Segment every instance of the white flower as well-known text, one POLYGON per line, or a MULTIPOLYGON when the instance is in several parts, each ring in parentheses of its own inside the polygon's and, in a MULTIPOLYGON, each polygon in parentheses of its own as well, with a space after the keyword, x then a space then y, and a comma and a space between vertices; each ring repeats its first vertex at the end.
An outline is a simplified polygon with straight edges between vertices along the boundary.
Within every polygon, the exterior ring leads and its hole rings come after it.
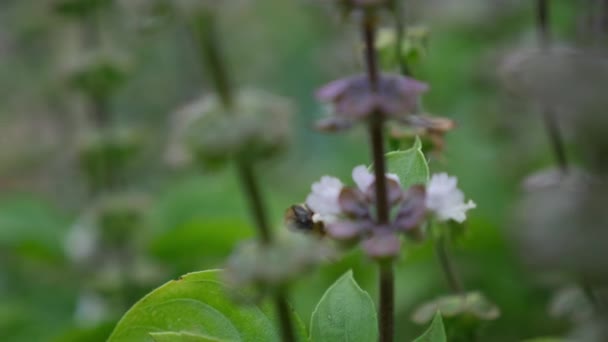
MULTIPOLYGON (((318 222, 322 221, 328 223, 335 221, 342 211, 339 202, 339 196, 344 186, 342 182, 337 178, 329 176, 324 176, 317 182, 313 183, 312 187, 312 191, 308 196, 306 200, 306 205, 315 213, 312 218, 314 222, 318 222)), ((367 166, 361 165, 354 168, 352 172, 352 176, 360 191, 365 192, 371 186, 375 179, 373 174, 369 172, 367 166)), ((399 182, 398 176, 394 174, 387 174, 386 177, 399 182)))
MULTIPOLYGON (((363 165, 359 165, 353 169, 352 173, 352 177, 361 192, 366 192, 375 180, 375 176, 369 171, 367 167, 363 165)), ((386 178, 394 180, 400 183, 398 175, 394 174, 386 173, 386 178)))
POLYGON ((434 212, 439 221, 447 221, 451 219, 460 223, 466 220, 466 212, 470 209, 476 208, 476 204, 470 200, 466 203, 464 201, 464 195, 462 191, 457 188, 457 177, 450 177, 445 173, 432 175, 427 187, 427 194, 426 205, 428 209, 434 212))
POLYGON ((311 186, 312 191, 308 196, 306 200, 307 206, 316 214, 312 217, 315 222, 322 221, 330 221, 340 214, 341 210, 338 200, 340 194, 344 186, 340 180, 334 177, 328 176, 324 176, 317 182, 313 183, 312 188, 311 186))

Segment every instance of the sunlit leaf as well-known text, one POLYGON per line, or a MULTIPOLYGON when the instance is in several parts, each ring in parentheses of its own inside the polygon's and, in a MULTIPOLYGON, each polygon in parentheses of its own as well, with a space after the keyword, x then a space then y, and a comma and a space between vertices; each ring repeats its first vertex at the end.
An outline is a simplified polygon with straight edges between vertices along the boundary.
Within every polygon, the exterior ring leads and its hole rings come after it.
MULTIPOLYGON (((188 274, 176 280, 171 281, 150 293, 133 306, 123 317, 110 337, 109 342, 126 341, 154 341, 152 333, 157 338, 168 338, 170 333, 180 334, 185 339, 193 336, 224 341, 280 341, 280 335, 274 309, 266 305, 238 305, 231 299, 242 295, 235 290, 229 290, 222 282, 222 270, 213 270, 188 274)), ((299 319, 294 315, 297 339, 304 341, 305 335, 299 319)))
POLYGON ((154 341, 155 342, 222 342, 227 340, 222 340, 202 335, 183 332, 159 332, 157 333, 149 333, 154 341))
POLYGON ((349 271, 336 281, 325 293, 318 304, 312 316, 310 330, 310 337, 312 342, 349 341, 376 341, 378 334, 376 313, 373 302, 369 294, 360 288, 353 277, 352 271, 349 271))
POLYGON ((413 185, 420 184, 426 184, 429 178, 429 169, 428 164, 422 150, 422 145, 420 139, 416 138, 414 146, 408 150, 402 151, 387 152, 386 157, 388 165, 388 172, 393 173, 398 175, 402 185, 406 189, 413 185))

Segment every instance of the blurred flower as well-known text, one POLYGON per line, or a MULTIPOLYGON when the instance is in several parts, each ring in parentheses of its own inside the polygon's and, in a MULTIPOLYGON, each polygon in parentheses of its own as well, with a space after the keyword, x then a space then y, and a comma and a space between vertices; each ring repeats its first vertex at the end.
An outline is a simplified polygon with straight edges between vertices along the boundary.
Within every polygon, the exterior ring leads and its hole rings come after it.
POLYGON ((226 268, 226 276, 229 283, 239 287, 245 287, 253 285, 259 285, 261 290, 265 290, 283 286, 289 282, 298 278, 332 256, 334 251, 324 243, 316 239, 312 239, 306 236, 292 235, 288 238, 281 238, 271 245, 253 241, 246 242, 239 245, 229 259, 226 268))
POLYGON ((68 85, 94 98, 103 98, 111 95, 126 82, 132 70, 133 65, 129 57, 117 49, 104 47, 98 50, 86 53, 75 57, 64 71, 66 79, 68 85))
POLYGON ((482 293, 478 291, 454 294, 452 295, 441 296, 431 301, 424 303, 416 309, 412 316, 412 320, 418 324, 426 324, 431 321, 439 310, 444 318, 460 318, 474 324, 483 321, 489 321, 498 319, 501 314, 500 308, 492 302, 482 293))
POLYGON ((90 215, 86 215, 75 223, 71 229, 67 234, 64 243, 64 250, 69 259, 75 263, 82 263, 90 259, 95 253, 97 244, 99 239, 98 234, 98 229, 92 221, 90 215))
POLYGON ((109 310, 108 304, 101 295, 90 291, 86 291, 81 293, 78 299, 74 316, 77 321, 85 325, 94 325, 99 323, 108 318, 109 310))
POLYGON ((195 101, 176 113, 167 159, 180 165, 191 160, 199 161, 206 169, 224 165, 227 161, 236 159, 247 160, 255 160, 271 158, 284 151, 290 139, 290 121, 292 110, 292 106, 290 102, 279 96, 259 90, 242 90, 237 93, 235 104, 231 110, 227 111, 216 94, 207 95, 195 101))
POLYGON ((461 223, 466 220, 466 212, 471 209, 475 208, 476 204, 470 199, 466 204, 464 201, 464 195, 462 191, 457 188, 457 178, 448 176, 446 173, 432 175, 427 188, 427 193, 426 204, 428 209, 434 212, 439 221, 444 221, 453 220, 461 223))
POLYGON ((424 83, 404 76, 387 74, 381 74, 375 89, 366 75, 358 75, 331 82, 317 91, 317 98, 321 101, 333 104, 334 115, 317 122, 317 129, 324 131, 339 131, 351 127, 355 122, 366 119, 375 113, 379 113, 386 118, 406 122, 407 116, 411 114, 418 108, 419 96, 428 90, 428 86, 424 83))

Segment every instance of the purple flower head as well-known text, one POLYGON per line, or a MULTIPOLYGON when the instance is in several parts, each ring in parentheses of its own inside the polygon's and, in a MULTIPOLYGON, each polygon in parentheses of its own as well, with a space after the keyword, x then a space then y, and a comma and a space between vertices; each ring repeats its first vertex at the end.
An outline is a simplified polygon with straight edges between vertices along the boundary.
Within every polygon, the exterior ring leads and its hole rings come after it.
POLYGON ((377 87, 373 87, 366 75, 358 75, 334 81, 319 89, 316 95, 320 101, 332 104, 334 115, 319 122, 316 126, 322 131, 339 131, 350 127, 357 121, 366 119, 374 113, 379 113, 388 119, 394 119, 400 121, 406 121, 406 117, 417 110, 420 96, 429 89, 425 83, 404 76, 388 74, 383 74, 379 76, 377 87))
POLYGON ((361 165, 353 169, 352 176, 356 186, 346 187, 336 178, 325 176, 318 182, 313 184, 312 192, 307 199, 307 204, 310 208, 320 210, 313 216, 313 220, 321 221, 324 225, 327 235, 337 241, 350 242, 361 241, 364 249, 370 257, 382 259, 397 256, 401 245, 399 233, 409 233, 420 225, 426 217, 426 192, 424 186, 413 186, 404 192, 399 179, 395 174, 386 174, 387 192, 390 206, 394 208, 394 217, 386 224, 380 224, 375 217, 376 195, 376 182, 375 177, 365 166, 361 165))

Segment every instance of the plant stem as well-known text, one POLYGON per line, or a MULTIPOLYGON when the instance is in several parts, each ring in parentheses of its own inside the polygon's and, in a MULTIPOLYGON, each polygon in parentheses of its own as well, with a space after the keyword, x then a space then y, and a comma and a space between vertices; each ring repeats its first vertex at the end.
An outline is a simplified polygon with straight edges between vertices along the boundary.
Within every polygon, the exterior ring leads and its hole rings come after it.
POLYGON ((379 315, 380 341, 386 342, 387 341, 394 341, 394 284, 394 271, 392 262, 380 265, 379 283, 380 295, 380 310, 379 315))
POLYGON ((271 230, 269 226, 264 203, 263 202, 262 197, 252 165, 250 163, 243 161, 239 161, 237 167, 242 187, 248 201, 252 215, 255 221, 260 241, 265 244, 270 244, 272 241, 271 230))
POLYGON ((406 24, 405 16, 403 12, 403 8, 402 3, 406 0, 393 0, 392 6, 395 14, 395 32, 396 40, 395 53, 395 57, 399 66, 400 73, 405 76, 411 76, 411 71, 403 55, 403 41, 405 36, 406 24))
MULTIPOLYGON (((230 81, 223 61, 219 43, 215 29, 213 14, 205 14, 197 18, 194 22, 194 35, 198 40, 201 51, 216 90, 227 113, 234 107, 234 98, 230 81)), ((254 172, 254 165, 249 161, 240 157, 236 162, 242 189, 249 204, 251 213, 254 219, 259 240, 262 244, 269 245, 273 243, 272 230, 267 217, 267 213, 260 187, 254 172)), ((273 301, 280 323, 282 342, 294 342, 295 338, 291 314, 285 289, 280 289, 273 295, 273 301)))
MULTIPOLYGON (((551 144, 556 161, 563 173, 567 172, 568 168, 568 162, 562 135, 555 112, 552 108, 546 107, 542 109, 543 119, 546 131, 551 144)), ((550 21, 550 0, 537 0, 536 6, 537 26, 540 47, 545 51, 548 51, 552 42, 552 38, 549 21, 550 21)))
POLYGON ((455 269, 449 258, 447 249, 447 245, 446 240, 443 234, 435 240, 435 244, 437 255, 442 269, 445 276, 450 289, 454 293, 463 293, 464 289, 455 269))
POLYGON ((551 42, 551 35, 549 23, 550 13, 550 7, 549 0, 537 0, 536 6, 537 16, 537 25, 539 40, 542 48, 548 48, 551 42))
MULTIPOLYGON (((386 163, 384 153, 384 139, 383 135, 384 123, 384 119, 381 113, 377 112, 370 118, 369 125, 369 131, 373 157, 376 186, 376 198, 377 220, 380 225, 385 225, 389 223, 389 208, 387 195, 386 172, 386 163)), ((394 339, 394 272, 392 262, 380 263, 379 277, 380 305, 379 322, 380 342, 392 342, 394 339)), ((372 91, 377 92, 379 72, 377 65, 377 59, 375 45, 376 26, 375 17, 372 12, 366 12, 362 27, 363 38, 365 43, 365 59, 367 72, 372 91)))
MULTIPOLYGON (((543 115, 546 129, 553 147, 554 154, 557 162, 563 173, 566 173, 568 169, 568 162, 561 133, 559 127, 555 114, 550 108, 544 108, 543 115)), ((552 40, 551 32, 549 23, 550 15, 550 0, 537 0, 537 22, 540 45, 545 50, 549 50, 552 40)), ((582 280, 579 285, 590 304, 594 306, 597 311, 602 311, 602 306, 591 284, 586 280, 582 280)))
POLYGON ((293 326, 291 318, 292 314, 288 304, 287 296, 284 290, 279 290, 274 298, 276 310, 277 310, 280 323, 282 337, 282 341, 287 342, 291 342, 296 341, 293 330, 293 326))
POLYGON ((553 110, 549 108, 544 108, 543 113, 543 117, 545 128, 549 138, 553 151, 554 157, 558 165, 564 174, 568 169, 568 161, 560 128, 559 123, 553 110))
POLYGON ((229 77, 222 59, 219 43, 217 38, 215 20, 213 14, 205 14, 196 18, 193 23, 195 36, 198 41, 199 47, 202 51, 202 56, 212 79, 214 85, 223 105, 227 108, 231 108, 234 102, 231 90, 231 85, 229 77))

